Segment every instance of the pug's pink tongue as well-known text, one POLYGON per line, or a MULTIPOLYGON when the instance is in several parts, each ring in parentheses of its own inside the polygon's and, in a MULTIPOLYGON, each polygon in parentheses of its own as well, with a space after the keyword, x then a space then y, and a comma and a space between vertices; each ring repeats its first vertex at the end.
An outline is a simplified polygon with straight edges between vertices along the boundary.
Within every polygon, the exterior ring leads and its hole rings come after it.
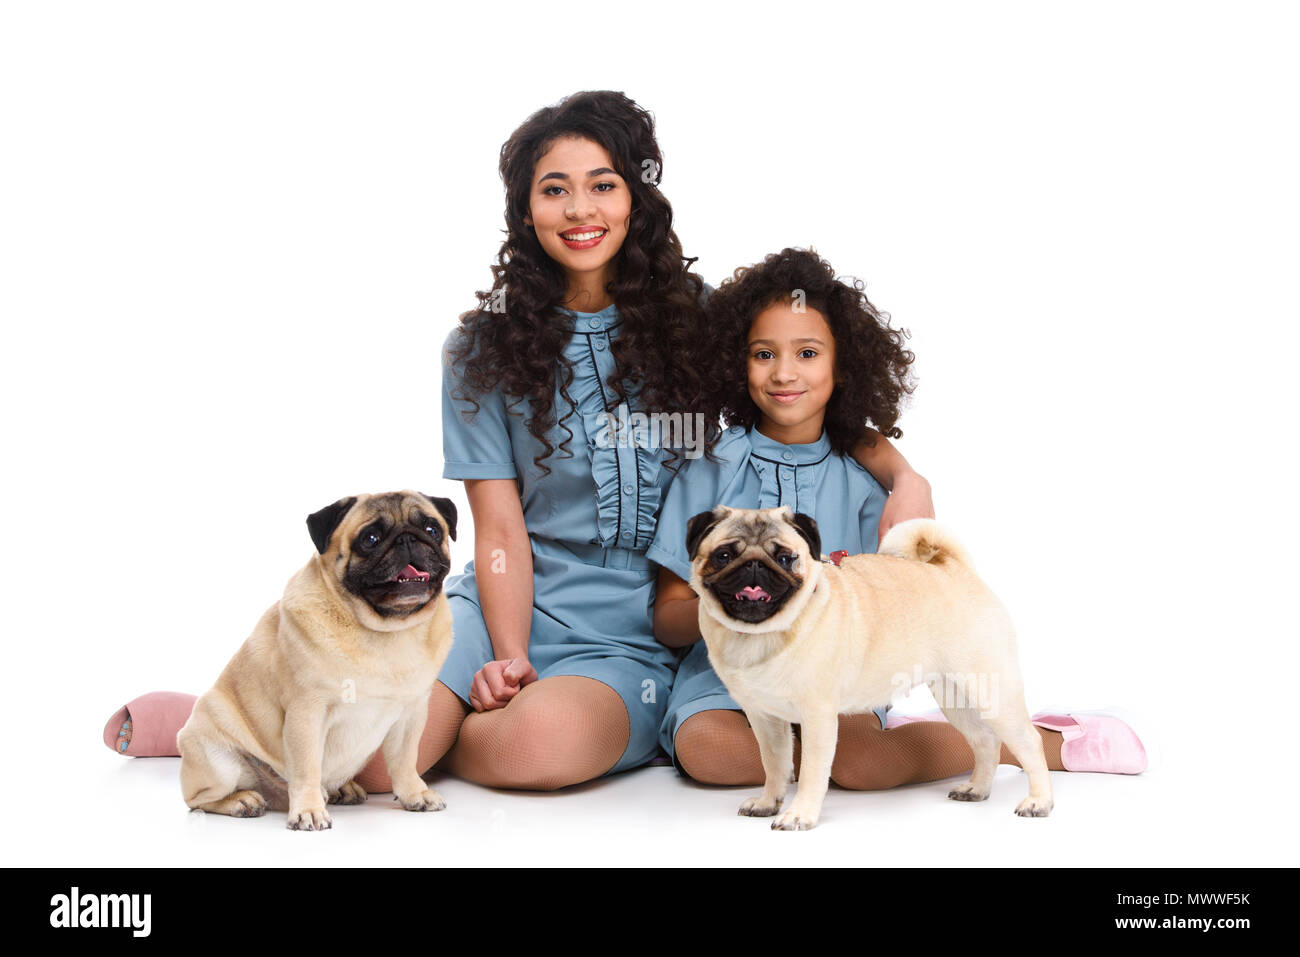
POLYGON ((764 589, 759 586, 746 586, 742 591, 736 594, 736 600, 770 600, 770 596, 764 589))
POLYGON ((408 564, 402 571, 398 573, 397 578, 402 579, 411 579, 428 580, 431 575, 427 572, 421 571, 417 569, 412 565, 408 564))

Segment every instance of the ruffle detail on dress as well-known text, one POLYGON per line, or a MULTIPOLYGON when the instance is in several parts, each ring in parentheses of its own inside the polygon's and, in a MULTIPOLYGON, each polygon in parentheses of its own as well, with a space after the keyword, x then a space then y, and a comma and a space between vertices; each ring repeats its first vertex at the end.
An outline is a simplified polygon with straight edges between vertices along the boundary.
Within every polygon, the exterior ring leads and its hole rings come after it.
POLYGON ((638 444, 636 451, 639 487, 637 497, 636 536, 632 547, 641 550, 647 549, 653 540, 664 491, 659 481, 659 473, 666 453, 659 448, 643 448, 638 444))
MULTIPOLYGON (((577 410, 569 421, 582 423, 589 451, 596 507, 597 539, 592 543, 607 548, 647 549, 653 539, 667 477, 660 472, 667 454, 660 446, 675 439, 659 433, 665 424, 637 411, 639 389, 633 384, 626 384, 625 404, 609 410, 606 403, 614 398, 603 386, 603 378, 614 370, 612 356, 607 348, 601 348, 600 336, 576 333, 564 352, 574 367, 574 378, 567 390, 577 410)), ((557 413, 565 415, 568 405, 557 393, 557 413)))
POLYGON ((597 511, 597 543, 605 547, 613 547, 617 545, 621 500, 621 469, 617 454, 617 447, 608 439, 608 415, 603 409, 597 412, 583 413, 583 422, 587 435, 592 474, 594 480, 597 511))
POLYGON ((779 504, 786 504, 781 493, 779 480, 776 466, 769 462, 750 459, 747 466, 759 476, 760 490, 760 499, 756 507, 762 509, 776 508, 779 504))
MULTIPOLYGON (((617 413, 612 420, 606 410, 606 400, 601 378, 601 371, 608 361, 608 354, 596 355, 586 335, 576 335, 566 348, 566 354, 573 363, 574 377, 567 390, 576 410, 569 416, 567 404, 557 390, 556 405, 557 413, 571 424, 581 422, 589 452, 597 511, 597 537, 592 543, 607 547, 619 547, 620 521, 623 502, 621 488, 630 480, 622 475, 624 470, 619 459, 617 413)), ((575 434, 574 441, 581 441, 583 437, 575 434)), ((636 476, 631 476, 630 481, 638 484, 636 476)), ((633 540, 629 538, 626 543, 629 547, 633 540)), ((628 504, 636 502, 633 496, 628 504)))
POLYGON ((636 414, 629 412, 622 416, 601 410, 593 412, 583 411, 583 422, 587 435, 596 497, 599 544, 604 547, 647 548, 653 538, 663 492, 659 484, 664 453, 649 441, 651 429, 632 427, 636 414), (633 531, 632 537, 622 538, 623 530, 633 531), (622 490, 627 486, 634 488, 630 495, 622 490))

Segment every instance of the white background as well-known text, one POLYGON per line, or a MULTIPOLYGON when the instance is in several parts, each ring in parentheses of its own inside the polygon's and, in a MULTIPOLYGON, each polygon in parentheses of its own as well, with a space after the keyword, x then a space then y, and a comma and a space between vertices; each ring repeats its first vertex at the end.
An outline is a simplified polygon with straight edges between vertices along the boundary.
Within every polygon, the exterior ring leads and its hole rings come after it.
MULTIPOLYGON (((2 856, 10 864, 407 863, 627 863, 818 861, 914 864, 973 863, 1212 865, 1295 863, 1292 679, 1296 672, 1294 450, 1297 231, 1296 18, 1286 3, 567 4, 173 3, 11 3, 0 8, 0 300, 4 323, 5 661, 7 748, 2 856), (821 828, 777 837, 732 811, 746 793, 694 787, 661 767, 546 796, 496 792, 449 780, 447 813, 402 816, 381 800, 339 812, 329 835, 287 834, 280 819, 190 821, 179 795, 176 760, 125 761, 102 746, 102 722, 125 701, 151 689, 204 690, 310 550, 304 516, 345 494, 410 487, 464 501, 460 484, 441 479, 437 353, 447 331, 489 281, 503 226, 498 149, 529 113, 579 89, 621 89, 655 114, 678 235, 710 283, 786 245, 812 245, 912 333, 920 384, 897 445, 932 482, 939 517, 958 531, 1017 621, 1031 707, 1119 705, 1141 716, 1163 763, 1141 778, 1054 774, 1058 808, 1046 822, 1013 818, 1025 779, 1003 767, 991 801, 976 808, 944 802, 944 782, 866 796, 832 791, 821 828)), ((467 508, 456 565, 473 552, 467 508)))

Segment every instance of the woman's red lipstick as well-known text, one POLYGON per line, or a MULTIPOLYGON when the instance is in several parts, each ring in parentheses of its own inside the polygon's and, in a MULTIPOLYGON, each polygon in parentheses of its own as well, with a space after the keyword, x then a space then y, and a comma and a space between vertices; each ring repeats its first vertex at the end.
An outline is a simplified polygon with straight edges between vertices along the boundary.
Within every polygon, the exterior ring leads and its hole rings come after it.
POLYGON ((562 241, 568 248, 580 250, 591 248, 599 244, 607 234, 607 230, 602 227, 580 227, 567 230, 559 234, 562 241), (568 238, 572 236, 581 236, 586 238, 578 240, 568 238))

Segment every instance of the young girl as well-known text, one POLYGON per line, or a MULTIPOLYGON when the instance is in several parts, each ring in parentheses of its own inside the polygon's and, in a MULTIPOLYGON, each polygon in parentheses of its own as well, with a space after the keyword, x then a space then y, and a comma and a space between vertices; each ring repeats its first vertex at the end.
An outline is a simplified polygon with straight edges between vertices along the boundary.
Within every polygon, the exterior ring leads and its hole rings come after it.
MULTIPOLYGON (((530 117, 501 149, 500 169, 506 188, 506 233, 490 288, 445 343, 443 367, 444 477, 464 481, 474 521, 475 557, 464 574, 446 582, 456 642, 432 693, 419 770, 435 765, 483 785, 551 790, 645 763, 658 753, 658 735, 676 662, 673 650, 656 641, 650 624, 656 572, 646 555, 672 470, 684 460, 683 449, 611 440, 608 415, 619 411, 708 412, 700 371, 681 357, 708 353, 701 313, 702 282, 689 271, 656 178, 663 166, 651 116, 619 92, 579 93, 530 117)), ((125 754, 175 754, 175 733, 188 716, 192 696, 146 695, 116 713, 104 731, 106 743, 125 754)), ((854 452, 894 494, 889 502, 894 520, 930 513, 928 486, 884 440, 865 440, 854 452)), ((357 777, 365 790, 390 789, 381 758, 357 777)))
MULTIPOLYGON (((885 492, 848 454, 864 421, 871 420, 884 434, 897 437, 898 400, 912 389, 907 373, 914 356, 902 347, 903 333, 892 329, 861 292, 862 284, 838 282, 830 265, 811 252, 787 248, 722 284, 707 303, 709 324, 718 340, 705 380, 715 383, 729 428, 713 452, 720 462, 698 459, 685 465, 669 489, 649 557, 660 565, 654 620, 655 636, 668 647, 690 648, 678 669, 660 740, 684 774, 711 784, 762 784, 764 777, 756 741, 743 714, 711 668, 698 626, 698 599, 686 582, 692 572, 684 535, 688 518, 721 504, 746 509, 787 505, 816 519, 825 552, 875 553, 885 492)), ((926 720, 887 720, 884 707, 872 714, 841 716, 832 780, 846 788, 873 789, 958 775, 973 768, 973 755, 964 738, 937 713, 926 720)), ((1127 725, 1108 715, 1035 715, 1051 770, 1140 772, 1147 766, 1142 745, 1127 725)), ((1001 761, 1016 763, 1004 747, 1001 761)))

